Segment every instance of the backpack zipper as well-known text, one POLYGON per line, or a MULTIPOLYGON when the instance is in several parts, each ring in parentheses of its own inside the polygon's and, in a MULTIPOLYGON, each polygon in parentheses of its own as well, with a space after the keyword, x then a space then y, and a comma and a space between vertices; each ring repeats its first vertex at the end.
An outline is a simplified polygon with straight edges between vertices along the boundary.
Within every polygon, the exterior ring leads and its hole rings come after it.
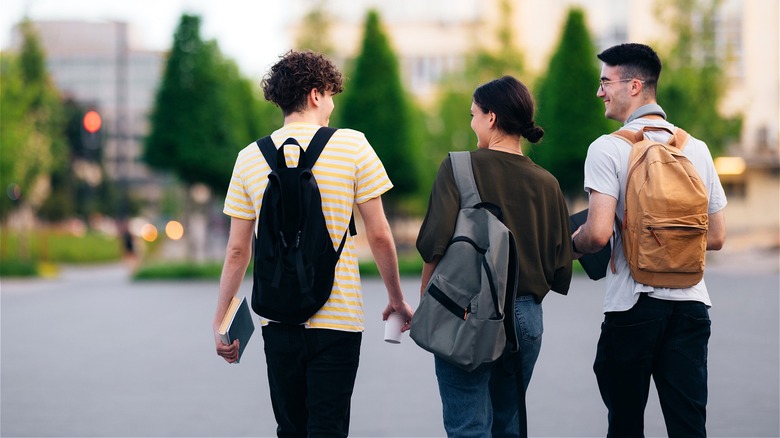
POLYGON ((679 225, 675 226, 647 226, 646 228, 653 236, 657 242, 659 246, 664 246, 655 231, 658 230, 672 230, 676 229, 695 230, 705 230, 705 227, 695 226, 690 226, 679 225))

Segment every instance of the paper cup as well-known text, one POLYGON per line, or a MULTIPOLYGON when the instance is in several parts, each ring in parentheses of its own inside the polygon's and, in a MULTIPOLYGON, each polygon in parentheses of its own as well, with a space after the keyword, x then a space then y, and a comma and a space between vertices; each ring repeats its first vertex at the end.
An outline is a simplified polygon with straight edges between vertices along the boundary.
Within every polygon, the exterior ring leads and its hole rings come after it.
POLYGON ((389 343, 397 344, 401 342, 402 335, 401 328, 405 325, 405 320, 403 316, 397 313, 391 313, 385 322, 385 329, 384 340, 389 343))

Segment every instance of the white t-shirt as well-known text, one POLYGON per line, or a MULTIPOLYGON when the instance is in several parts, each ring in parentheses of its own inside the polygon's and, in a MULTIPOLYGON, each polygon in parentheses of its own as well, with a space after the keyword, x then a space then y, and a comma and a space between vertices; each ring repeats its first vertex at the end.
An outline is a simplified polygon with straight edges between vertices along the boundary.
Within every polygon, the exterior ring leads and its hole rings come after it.
MULTIPOLYGON (((652 298, 680 301, 699 301, 708 306, 712 305, 704 280, 689 288, 677 289, 657 288, 636 282, 631 275, 623 251, 620 233, 616 222, 611 243, 616 273, 612 273, 610 268, 607 269, 606 282, 607 286, 603 308, 604 312, 629 310, 637 303, 640 293, 647 292, 652 298)), ((584 169, 584 190, 590 194, 592 190, 617 198, 616 212, 623 221, 627 170, 631 147, 626 141, 611 135, 603 135, 594 141, 589 147, 584 169)), ((727 204, 726 196, 714 166, 711 154, 705 143, 690 136, 683 151, 684 155, 690 159, 708 191, 709 201, 708 213, 712 214, 722 210, 727 204)), ((674 126, 665 120, 645 118, 630 119, 623 129, 635 131, 645 126, 655 126, 664 127, 674 130, 674 126)), ((655 140, 668 141, 671 135, 663 131, 652 131, 647 134, 655 140)), ((638 112, 647 109, 643 106, 638 112)))

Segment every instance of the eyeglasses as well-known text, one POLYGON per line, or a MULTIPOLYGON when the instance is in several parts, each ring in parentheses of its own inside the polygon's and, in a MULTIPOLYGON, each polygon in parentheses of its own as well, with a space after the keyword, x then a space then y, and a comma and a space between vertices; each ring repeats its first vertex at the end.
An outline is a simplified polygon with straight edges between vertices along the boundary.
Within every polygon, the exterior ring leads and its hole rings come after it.
POLYGON ((633 78, 629 79, 608 80, 600 79, 600 81, 599 90, 603 92, 606 85, 609 85, 615 83, 630 82, 636 80, 637 80, 644 85, 645 81, 633 78))

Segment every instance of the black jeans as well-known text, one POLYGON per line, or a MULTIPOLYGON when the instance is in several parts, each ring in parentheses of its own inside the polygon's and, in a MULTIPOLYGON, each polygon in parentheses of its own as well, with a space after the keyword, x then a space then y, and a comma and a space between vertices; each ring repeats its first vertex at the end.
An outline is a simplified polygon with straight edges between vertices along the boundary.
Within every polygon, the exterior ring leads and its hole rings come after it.
POLYGON ((271 399, 279 437, 348 437, 351 398, 358 367, 362 333, 347 332, 323 329, 306 329, 301 325, 290 325, 270 323, 262 329, 271 399))
POLYGON ((669 437, 706 437, 707 369, 707 355, 711 324, 706 306, 702 303, 690 301, 670 301, 655 299, 642 294, 636 305, 626 312, 606 312, 598 345, 594 368, 602 398, 609 412, 608 437, 642 437, 644 428, 644 412, 647 400, 651 375, 655 382, 669 437))

